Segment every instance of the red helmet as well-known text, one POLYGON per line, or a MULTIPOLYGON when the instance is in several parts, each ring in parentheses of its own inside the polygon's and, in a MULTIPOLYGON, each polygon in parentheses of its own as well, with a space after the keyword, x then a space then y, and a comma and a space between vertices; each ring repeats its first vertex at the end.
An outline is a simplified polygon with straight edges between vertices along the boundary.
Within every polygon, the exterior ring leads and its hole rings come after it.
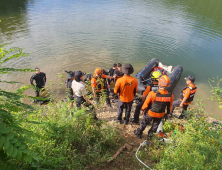
POLYGON ((95 74, 99 74, 103 73, 103 72, 102 68, 96 68, 94 72, 95 74))
POLYGON ((166 75, 162 75, 164 76, 159 77, 159 86, 168 87, 170 86, 170 78, 166 75))

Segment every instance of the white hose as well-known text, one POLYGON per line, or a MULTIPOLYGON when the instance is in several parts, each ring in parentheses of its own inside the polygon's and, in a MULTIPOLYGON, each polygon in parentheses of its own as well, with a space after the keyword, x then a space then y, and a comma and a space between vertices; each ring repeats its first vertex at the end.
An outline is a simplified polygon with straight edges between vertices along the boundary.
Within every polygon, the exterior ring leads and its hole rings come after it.
POLYGON ((141 146, 142 146, 146 145, 146 141, 145 139, 143 143, 140 143, 140 145, 137 150, 135 155, 138 161, 144 165, 146 167, 151 170, 153 170, 143 162, 137 157, 137 154, 141 146))

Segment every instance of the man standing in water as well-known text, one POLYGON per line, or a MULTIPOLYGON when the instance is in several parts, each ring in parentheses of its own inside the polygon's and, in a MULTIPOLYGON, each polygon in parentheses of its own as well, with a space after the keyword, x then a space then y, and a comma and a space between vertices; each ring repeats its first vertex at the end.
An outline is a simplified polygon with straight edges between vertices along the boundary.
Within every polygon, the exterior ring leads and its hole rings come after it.
POLYGON ((183 110, 180 116, 179 115, 179 119, 182 119, 184 117, 183 113, 184 115, 184 110, 187 111, 188 106, 191 104, 194 98, 194 96, 197 90, 197 88, 194 83, 195 79, 196 78, 190 75, 186 78, 185 78, 187 86, 182 90, 180 95, 180 99, 173 102, 173 104, 171 112, 171 117, 173 113, 173 112, 175 108, 175 107, 179 107, 183 108, 183 110))
POLYGON ((115 86, 114 93, 119 95, 118 106, 118 112, 117 121, 120 125, 122 122, 122 117, 123 109, 125 108, 126 110, 124 122, 125 125, 127 125, 129 121, 130 115, 131 110, 134 98, 135 95, 137 91, 138 83, 137 79, 135 77, 131 77, 130 74, 131 74, 135 71, 134 70, 131 64, 130 65, 129 63, 125 65, 122 71, 124 74, 124 76, 123 77, 118 79, 115 86))
POLYGON ((44 90, 44 87, 46 83, 46 74, 44 72, 40 72, 40 70, 37 66, 35 69, 35 74, 30 78, 30 82, 34 87, 35 85, 35 89, 36 97, 39 97, 39 92, 42 90, 44 90), (33 81, 35 80, 36 85, 33 84, 33 81))

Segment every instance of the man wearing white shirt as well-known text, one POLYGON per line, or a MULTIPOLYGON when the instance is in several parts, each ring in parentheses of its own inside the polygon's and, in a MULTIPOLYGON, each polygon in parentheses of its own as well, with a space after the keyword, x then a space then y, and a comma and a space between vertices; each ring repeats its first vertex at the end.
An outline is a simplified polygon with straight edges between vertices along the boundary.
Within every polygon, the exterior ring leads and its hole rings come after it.
MULTIPOLYGON (((75 74, 75 80, 72 81, 72 87, 74 95, 74 100, 76 100, 76 107, 79 108, 80 108, 82 104, 87 107, 90 107, 93 111, 94 109, 94 107, 93 106, 87 98, 86 95, 87 93, 85 85, 83 82, 83 76, 84 74, 80 71, 76 71, 75 74)), ((95 114, 94 117, 96 119, 97 119, 95 114)))

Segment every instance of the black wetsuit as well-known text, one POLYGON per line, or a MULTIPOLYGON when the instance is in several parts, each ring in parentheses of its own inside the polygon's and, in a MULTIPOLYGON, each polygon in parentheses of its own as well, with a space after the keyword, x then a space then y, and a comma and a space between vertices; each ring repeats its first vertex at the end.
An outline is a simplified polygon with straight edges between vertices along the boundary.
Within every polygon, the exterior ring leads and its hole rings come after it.
POLYGON ((30 78, 30 82, 33 86, 34 85, 33 82, 35 80, 36 85, 35 94, 36 92, 36 97, 40 96, 39 95, 40 90, 44 88, 46 81, 46 74, 42 72, 39 73, 41 74, 35 74, 30 78))
POLYGON ((124 73, 120 71, 117 69, 114 71, 114 75, 118 76, 116 77, 117 79, 114 81, 116 82, 118 78, 119 78, 125 75, 124 74, 124 73))
MULTIPOLYGON (((107 73, 109 73, 109 75, 113 77, 114 75, 114 71, 117 69, 110 68, 107 73)), ((114 79, 110 79, 112 80, 108 79, 108 84, 110 85, 113 80, 114 83, 114 79)))
POLYGON ((72 87, 72 81, 74 80, 72 80, 68 78, 67 78, 65 82, 68 90, 68 96, 70 100, 74 100, 73 92, 72 87))
POLYGON ((114 71, 117 69, 110 68, 108 71, 109 75, 113 77, 114 73, 114 71))

